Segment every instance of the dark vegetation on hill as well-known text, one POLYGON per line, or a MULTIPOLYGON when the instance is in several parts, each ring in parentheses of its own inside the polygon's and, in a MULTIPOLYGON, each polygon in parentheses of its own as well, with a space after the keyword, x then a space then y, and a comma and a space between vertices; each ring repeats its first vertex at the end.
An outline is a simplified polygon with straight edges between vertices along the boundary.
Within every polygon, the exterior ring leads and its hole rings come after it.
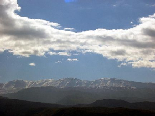
POLYGON ((39 113, 35 116, 155 116, 155 112, 151 111, 141 110, 128 109, 124 108, 112 108, 96 107, 94 108, 90 107, 86 107, 84 108, 69 108, 53 109, 47 109, 42 112, 39 113))
POLYGON ((2 97, 0 97, 0 116, 155 116, 155 103, 145 102, 138 103, 134 103, 132 104, 122 100, 114 100, 110 99, 104 100, 100 100, 93 103, 92 104, 75 106, 69 107, 53 104, 49 104, 34 102, 22 101, 24 100, 9 99, 2 97))
POLYGON ((48 108, 56 108, 54 107, 58 108, 62 107, 61 105, 51 104, 42 103, 36 102, 30 102, 21 100, 13 99, 9 99, 2 97, 0 97, 0 116, 28 116, 27 113, 29 113, 31 111, 36 112, 40 112, 40 111, 45 109, 48 108))
POLYGON ((89 107, 102 107, 115 108, 120 107, 134 109, 140 109, 151 110, 155 111, 155 102, 142 102, 130 103, 123 100, 109 99, 105 99, 101 100, 98 100, 93 103, 86 105, 84 106, 89 107))

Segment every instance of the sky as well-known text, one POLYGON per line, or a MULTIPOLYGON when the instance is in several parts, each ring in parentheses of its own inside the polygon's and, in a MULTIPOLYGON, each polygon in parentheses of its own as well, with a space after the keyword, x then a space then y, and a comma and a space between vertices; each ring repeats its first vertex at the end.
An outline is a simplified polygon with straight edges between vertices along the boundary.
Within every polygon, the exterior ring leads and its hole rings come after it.
POLYGON ((131 81, 146 82, 155 82, 155 0, 17 0, 0 0, 0 83, 18 79, 27 80, 34 80, 47 79, 51 78, 56 79, 71 77, 86 80, 93 80, 101 78, 117 78, 131 81))

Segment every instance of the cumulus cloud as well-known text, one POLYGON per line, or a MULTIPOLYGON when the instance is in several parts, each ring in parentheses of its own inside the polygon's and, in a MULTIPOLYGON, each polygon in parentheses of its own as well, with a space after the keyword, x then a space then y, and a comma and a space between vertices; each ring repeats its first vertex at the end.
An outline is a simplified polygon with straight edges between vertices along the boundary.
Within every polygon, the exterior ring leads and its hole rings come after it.
POLYGON ((35 66, 35 63, 29 63, 30 66, 35 66))
POLYGON ((70 30, 68 31, 59 29, 60 25, 56 23, 51 22, 40 19, 31 19, 27 17, 21 17, 14 12, 21 9, 18 5, 16 0, 0 0, 0 36, 1 34, 0 43, 0 52, 7 50, 15 55, 19 55, 21 56, 28 57, 32 55, 42 56, 46 54, 55 55, 59 54, 60 55, 68 55, 69 51, 87 52, 91 52, 95 53, 100 54, 109 59, 116 59, 124 62, 128 65, 132 65, 134 67, 140 67, 155 68, 155 14, 151 15, 147 17, 143 17, 139 19, 139 25, 129 29, 115 29, 111 30, 103 29, 90 30, 81 32, 73 32, 70 30), (65 51, 61 53, 55 52, 50 52, 53 51, 65 51))
POLYGON ((67 52, 48 52, 49 55, 54 55, 67 56, 71 56, 71 54, 67 52))
POLYGON ((67 61, 78 61, 78 59, 74 59, 68 58, 67 61))

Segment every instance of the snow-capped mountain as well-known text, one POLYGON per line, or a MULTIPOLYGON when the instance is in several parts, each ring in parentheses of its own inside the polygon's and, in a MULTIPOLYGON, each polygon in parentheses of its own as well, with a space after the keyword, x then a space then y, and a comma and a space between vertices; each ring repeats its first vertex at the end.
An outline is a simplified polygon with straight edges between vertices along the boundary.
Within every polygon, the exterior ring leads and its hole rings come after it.
POLYGON ((155 84, 153 83, 145 83, 122 80, 113 78, 102 78, 97 80, 91 81, 86 80, 82 80, 75 78, 64 78, 62 79, 55 80, 53 79, 49 79, 34 81, 18 80, 10 81, 6 83, 3 84, 2 82, 0 85, 0 92, 1 94, 5 93, 9 93, 18 91, 25 88, 38 87, 51 86, 59 88, 74 87, 79 87, 94 88, 98 88, 113 87, 117 87, 130 88, 134 89, 139 88, 155 88, 155 84))

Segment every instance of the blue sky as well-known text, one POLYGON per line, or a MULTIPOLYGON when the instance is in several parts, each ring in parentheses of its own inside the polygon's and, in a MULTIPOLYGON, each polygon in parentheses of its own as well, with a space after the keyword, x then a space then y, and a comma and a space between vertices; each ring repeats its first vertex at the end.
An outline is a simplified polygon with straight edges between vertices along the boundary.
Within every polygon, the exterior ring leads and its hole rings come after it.
POLYGON ((30 18, 34 18, 43 19, 61 24, 64 28, 66 27, 75 28, 76 31, 93 30, 98 29, 96 28, 115 29, 124 29, 131 28, 133 24, 138 24, 138 19, 142 17, 146 17, 150 15, 154 14, 155 8, 154 6, 150 6, 155 4, 154 0, 124 0, 63 0, 44 0, 46 1, 38 0, 18 0, 18 2, 22 9, 21 10, 18 14, 21 16, 26 16, 30 18), (73 2, 64 2, 66 1, 75 1, 73 2), (132 25, 131 23, 132 21, 133 23, 132 25))
POLYGON ((0 3, 0 18, 2 18, 0 32, 1 37, 0 42, 0 82, 5 82, 17 79, 32 80, 36 80, 52 78, 56 79, 68 77, 74 77, 86 80, 93 80, 106 77, 107 78, 117 78, 127 80, 145 82, 155 82, 155 40, 154 42, 155 34, 154 35, 155 29, 153 25, 155 24, 155 0, 78 0, 11 0, 11 2, 7 0, 3 0, 0 3))

